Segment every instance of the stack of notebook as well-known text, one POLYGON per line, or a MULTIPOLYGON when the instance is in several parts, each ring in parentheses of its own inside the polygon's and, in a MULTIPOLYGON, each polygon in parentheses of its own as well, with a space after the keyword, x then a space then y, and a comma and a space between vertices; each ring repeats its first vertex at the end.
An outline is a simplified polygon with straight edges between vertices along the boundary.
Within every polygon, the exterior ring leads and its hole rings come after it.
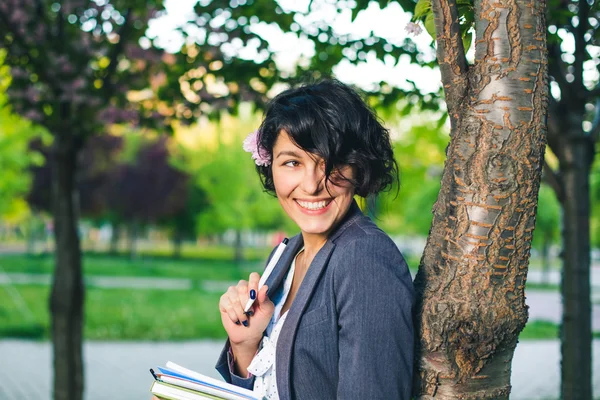
POLYGON ((150 390, 152 394, 160 399, 169 400, 190 400, 213 399, 242 400, 259 400, 254 392, 206 376, 187 369, 171 362, 167 362, 166 367, 157 367, 150 370, 155 379, 150 390))

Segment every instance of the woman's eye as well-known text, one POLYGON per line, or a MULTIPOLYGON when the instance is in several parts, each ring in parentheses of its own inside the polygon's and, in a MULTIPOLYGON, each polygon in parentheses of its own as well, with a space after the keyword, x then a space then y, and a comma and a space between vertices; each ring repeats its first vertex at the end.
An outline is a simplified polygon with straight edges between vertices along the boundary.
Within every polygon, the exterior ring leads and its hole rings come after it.
POLYGON ((290 167, 295 167, 299 165, 299 162, 298 162, 294 160, 291 160, 286 162, 285 161, 284 165, 290 167))

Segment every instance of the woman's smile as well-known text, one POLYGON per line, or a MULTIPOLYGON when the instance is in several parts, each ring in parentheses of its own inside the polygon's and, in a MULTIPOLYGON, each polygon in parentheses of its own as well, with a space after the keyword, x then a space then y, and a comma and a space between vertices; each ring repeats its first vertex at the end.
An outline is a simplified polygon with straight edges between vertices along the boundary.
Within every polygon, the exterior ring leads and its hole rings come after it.
POLYGON ((303 211, 311 215, 318 215, 326 212, 332 202, 332 199, 322 200, 305 200, 295 199, 296 202, 300 207, 303 211))

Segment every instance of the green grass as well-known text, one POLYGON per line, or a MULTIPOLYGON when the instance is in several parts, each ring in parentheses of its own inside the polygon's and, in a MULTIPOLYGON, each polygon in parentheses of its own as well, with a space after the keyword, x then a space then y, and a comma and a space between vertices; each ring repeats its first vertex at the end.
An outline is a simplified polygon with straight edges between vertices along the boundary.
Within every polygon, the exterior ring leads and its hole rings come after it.
MULTIPOLYGON (((218 305, 220 293, 206 293, 196 289, 178 291, 110 289, 88 288, 86 295, 86 314, 84 334, 86 339, 97 340, 185 340, 207 338, 223 338, 225 334, 221 326, 218 305)), ((16 305, 5 287, 0 286, 0 337, 14 337, 34 339, 47 339, 49 335, 49 317, 47 303, 50 288, 45 286, 25 285, 14 287, 34 316, 32 320, 16 305)), ((558 339, 559 325, 546 321, 530 321, 520 335, 519 340, 533 340, 558 339)), ((594 332, 594 338, 600 338, 600 332, 594 332)))
MULTIPOLYGON (((182 340, 224 337, 217 307, 220 293, 208 293, 199 289, 199 281, 208 280, 235 281, 247 277, 249 272, 262 270, 269 249, 247 251, 246 256, 251 260, 238 264, 231 261, 231 248, 198 248, 193 258, 172 259, 167 252, 145 253, 134 261, 125 255, 113 256, 101 253, 85 253, 83 261, 85 276, 92 276, 189 278, 194 281, 193 289, 187 290, 119 289, 87 288, 86 297, 85 329, 84 334, 87 339, 106 340, 182 340)), ((36 339, 45 339, 49 337, 49 325, 48 302, 49 286, 23 285, 10 288, 0 285, 0 337, 16 337, 36 339), (32 313, 31 317, 19 307, 15 298, 23 300, 32 313)), ((54 267, 53 255, 1 255, 0 260, 0 271, 11 272, 52 274, 54 267)), ((520 340, 558 339, 559 325, 545 321, 533 321, 528 323, 520 336, 520 340)), ((558 286, 537 284, 527 282, 527 290, 558 290, 558 286)), ((419 258, 408 258, 408 263, 413 269, 418 266, 419 258)), ((600 332, 593 334, 600 339, 600 332)))
POLYGON ((534 340, 551 339, 555 339, 559 338, 559 325, 549 321, 533 320, 535 321, 529 321, 519 336, 519 340, 534 340))
MULTIPOLYGON (((249 272, 260 271, 264 268, 264 261, 268 257, 269 249, 257 253, 248 261, 237 263, 231 261, 229 257, 214 257, 173 259, 169 257, 144 255, 132 260, 126 256, 116 256, 94 253, 86 253, 83 258, 84 276, 118 276, 186 278, 197 280, 236 280, 248 276, 249 272)), ((51 274, 54 270, 54 260, 53 255, 29 255, 20 254, 16 255, 0 255, 0 271, 7 272, 41 274, 51 274)))
POLYGON ((559 292, 560 290, 560 286, 555 284, 551 284, 537 283, 527 281, 526 284, 526 290, 546 291, 555 292, 559 292))
MULTIPOLYGON (((84 335, 86 339, 99 340, 183 340, 205 338, 223 338, 225 334, 221 326, 218 304, 220 294, 206 293, 194 289, 177 291, 110 289, 88 288, 86 295, 86 302, 84 335)), ((32 320, 14 302, 5 287, 0 286, 0 337, 16 337, 36 339, 47 339, 49 335, 49 326, 48 297, 50 288, 45 286, 24 285, 15 288, 33 314, 32 320)))
MULTIPOLYGON (((122 289, 87 288, 84 333, 86 339, 109 340, 184 340, 204 338, 221 338, 225 335, 221 326, 218 305, 220 293, 208 293, 199 289, 199 282, 205 280, 234 281, 248 277, 249 272, 262 270, 269 250, 256 251, 252 254, 245 253, 252 260, 237 264, 231 261, 231 254, 221 248, 217 248, 202 254, 202 258, 185 258, 176 260, 166 256, 145 254, 133 260, 124 255, 116 256, 94 253, 86 253, 83 258, 84 276, 97 276, 173 278, 187 278, 193 280, 193 289, 187 290, 122 289)), ((45 339, 49 337, 49 321, 48 304, 49 286, 29 285, 19 285, 11 287, 0 286, 0 337, 16 337, 36 339, 45 339), (21 298, 32 313, 32 318, 18 306, 21 298)), ((0 259, 1 272, 51 274, 54 269, 53 255, 2 255, 0 259)))
MULTIPOLYGON (((560 325, 550 321, 535 320, 527 323, 524 329, 519 336, 519 340, 532 340, 555 339, 559 338, 560 325)), ((600 338, 600 331, 596 331, 598 332, 593 332, 593 338, 600 338)))

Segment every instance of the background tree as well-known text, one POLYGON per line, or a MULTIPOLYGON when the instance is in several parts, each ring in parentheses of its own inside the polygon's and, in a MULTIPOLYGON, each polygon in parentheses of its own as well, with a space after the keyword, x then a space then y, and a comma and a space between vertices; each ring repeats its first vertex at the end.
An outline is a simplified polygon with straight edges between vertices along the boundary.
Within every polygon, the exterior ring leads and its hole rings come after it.
POLYGON ((592 399, 592 338, 590 282, 590 174, 600 134, 600 87, 598 55, 598 38, 600 23, 600 11, 599 2, 594 0, 568 1, 550 1, 549 35, 548 42, 550 74, 552 78, 549 101, 548 140, 549 147, 558 160, 558 166, 554 169, 549 162, 544 165, 546 180, 554 190, 563 210, 562 237, 563 249, 562 254, 563 274, 561 287, 564 305, 561 332, 562 373, 561 394, 563 398, 592 399))
POLYGON ((151 71, 149 62, 156 59, 152 52, 139 49, 138 40, 143 36, 147 21, 162 2, 133 1, 92 1, 74 0, 58 2, 48 1, 15 1, 0 2, 0 46, 7 51, 6 63, 10 66, 13 79, 8 94, 15 111, 37 122, 48 130, 54 137, 51 155, 53 167, 52 191, 54 227, 56 250, 56 266, 50 300, 54 367, 54 399, 80 399, 83 392, 83 367, 81 351, 84 291, 79 240, 76 223, 78 218, 74 180, 77 155, 86 138, 97 132, 102 132, 104 124, 120 119, 142 120, 152 116, 145 109, 127 101, 126 95, 128 91, 147 87, 147 74, 151 71))
POLYGON ((285 219, 276 198, 268 198, 264 193, 251 159, 248 154, 243 151, 241 145, 241 135, 235 134, 238 139, 229 144, 220 143, 218 152, 212 154, 211 160, 200 168, 198 175, 199 184, 207 190, 210 205, 198 216, 199 231, 203 233, 222 233, 228 230, 234 230, 235 234, 234 250, 234 259, 237 263, 243 260, 243 232, 253 230, 271 230, 281 227, 285 219))
POLYGON ((122 163, 113 169, 113 174, 108 191, 108 208, 129 225, 129 251, 130 257, 136 257, 136 242, 140 229, 150 224, 154 224, 172 217, 182 212, 187 202, 189 183, 189 176, 170 164, 170 154, 168 145, 169 139, 163 136, 152 140, 145 139, 136 150, 131 161, 122 163))
POLYGON ((173 244, 173 258, 181 258, 182 245, 185 240, 195 240, 197 236, 198 216, 209 207, 208 197, 208 193, 191 179, 188 179, 188 183, 184 195, 185 202, 182 208, 177 212, 161 221, 161 226, 167 228, 171 237, 173 244))
POLYGON ((56 254, 56 265, 50 302, 54 359, 54 399, 80 399, 83 392, 83 366, 81 350, 84 292, 81 263, 81 253, 76 223, 78 218, 75 181, 77 155, 87 137, 105 131, 105 126, 121 121, 137 124, 169 123, 177 119, 192 120, 200 113, 209 113, 224 107, 234 110, 237 100, 252 100, 252 93, 262 98, 275 80, 275 64, 265 42, 248 28, 250 17, 256 14, 276 15, 276 5, 238 7, 237 3, 215 1, 197 6, 198 17, 193 20, 193 24, 203 26, 204 38, 185 43, 181 52, 164 58, 153 46, 153 39, 145 36, 148 20, 163 8, 162 1, 84 0, 68 0, 57 2, 50 0, 8 0, 0 3, 0 47, 7 51, 6 64, 10 66, 13 79, 8 94, 14 110, 45 127, 55 137, 50 158, 53 164, 52 197, 56 254), (226 53, 220 48, 237 37, 243 44, 258 41, 261 58, 243 59, 233 53, 226 53), (243 8, 246 18, 227 26, 209 21, 223 13, 239 13, 243 8))

